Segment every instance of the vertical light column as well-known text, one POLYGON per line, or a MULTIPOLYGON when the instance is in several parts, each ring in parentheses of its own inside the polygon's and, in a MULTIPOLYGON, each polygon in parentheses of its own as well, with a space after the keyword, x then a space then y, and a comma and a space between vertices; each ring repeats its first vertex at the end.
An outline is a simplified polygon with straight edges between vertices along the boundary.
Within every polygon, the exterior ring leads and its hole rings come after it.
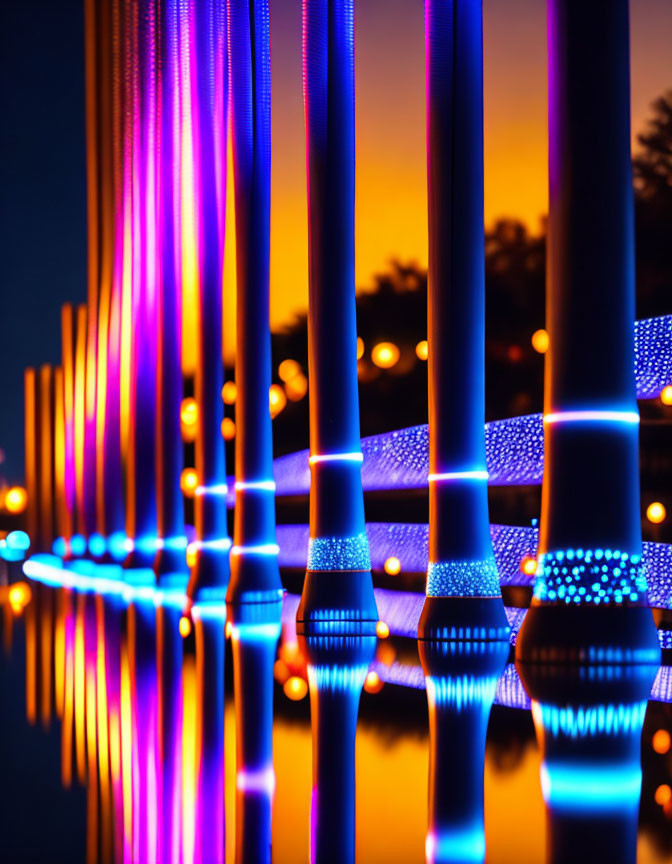
POLYGON ((191 129, 193 148, 193 164, 188 167, 183 160, 182 171, 193 170, 193 184, 198 301, 197 363, 195 378, 195 391, 198 408, 198 428, 196 440, 196 468, 200 485, 195 489, 196 562, 192 571, 189 592, 195 603, 219 603, 223 609, 229 577, 229 553, 231 544, 228 535, 226 515, 226 478, 224 444, 221 432, 223 415, 222 311, 228 78, 226 7, 224 0, 204 0, 186 4, 181 21, 187 29, 188 39, 182 62, 188 67, 181 79, 190 81, 191 129))
POLYGON ((55 516, 56 512, 54 490, 54 379, 52 365, 45 364, 40 367, 39 374, 39 447, 40 451, 39 462, 39 493, 38 497, 40 509, 40 544, 42 549, 51 552, 55 534, 55 516))
POLYGON ((70 537, 69 547, 70 555, 76 558, 84 555, 86 551, 86 538, 87 522, 85 515, 87 504, 84 478, 86 465, 85 454, 86 420, 86 377, 88 317, 86 304, 77 305, 75 320, 73 386, 73 446, 75 490, 75 533, 70 537))
POLYGON ((502 605, 498 574, 490 539, 485 451, 485 306, 483 186, 483 65, 481 0, 425 0, 428 207, 429 211, 428 331, 429 351, 429 561, 425 603, 419 626, 419 638, 508 639, 508 626, 502 605))
POLYGON ((87 186, 88 266, 86 353, 84 401, 83 450, 82 456, 83 468, 81 477, 83 501, 81 532, 86 541, 96 532, 97 506, 97 348, 99 287, 101 272, 101 149, 102 131, 100 127, 101 90, 100 19, 102 7, 94 0, 84 0, 85 47, 86 146, 87 186))
POLYGON ((272 458, 272 431, 268 395, 271 382, 271 345, 269 319, 271 79, 268 0, 229 0, 229 16, 233 160, 235 191, 237 285, 236 416, 236 501, 230 584, 227 596, 228 603, 278 601, 282 594, 277 558, 278 550, 275 534, 275 509, 272 458))
POLYGON ((73 306, 69 303, 62 306, 61 313, 61 365, 63 372, 63 394, 64 450, 63 459, 64 463, 63 474, 63 513, 64 519, 61 535, 65 542, 63 550, 64 554, 70 554, 70 541, 76 530, 76 480, 75 457, 75 316, 73 306))
POLYGON ((39 404, 38 379, 34 368, 26 368, 24 375, 24 423, 25 445, 25 479, 28 498, 27 515, 27 529, 33 549, 37 551, 42 551, 40 531, 41 517, 39 474, 39 464, 40 454, 38 441, 39 419, 39 404))
POLYGON ((605 660, 633 662, 659 655, 651 613, 646 607, 646 582, 642 566, 638 463, 638 416, 633 368, 634 286, 633 196, 630 145, 629 21, 627 0, 601 0, 586 5, 578 0, 548 0, 549 110, 549 185, 550 197, 547 296, 549 351, 546 356, 544 425, 545 457, 538 567, 532 606, 524 622, 516 648, 520 660, 605 660))
MULTIPOLYGON (((98 320, 97 385, 97 489, 98 511, 96 547, 99 556, 106 554, 106 563, 113 564, 124 557, 125 521, 122 452, 120 387, 121 299, 123 284, 123 185, 122 162, 123 135, 122 122, 123 37, 122 0, 107 0, 99 6, 100 95, 99 120, 101 132, 100 149, 100 175, 101 263, 98 320)), ((108 576, 115 572, 108 568, 108 576)))
POLYGON ((133 20, 133 38, 138 52, 131 66, 133 107, 133 256, 129 445, 127 461, 127 534, 133 549, 123 563, 128 581, 154 581, 152 567, 156 549, 157 518, 156 507, 156 383, 157 249, 156 235, 157 191, 156 163, 157 157, 157 0, 139 0, 132 8, 133 20))
POLYGON ((310 539, 306 578, 297 617, 299 629, 321 620, 361 622, 375 626, 377 612, 372 586, 369 549, 365 526, 361 472, 362 458, 359 429, 354 276, 354 189, 355 185, 354 24, 353 0, 303 0, 303 70, 308 182, 309 246, 309 300, 308 327, 310 402, 310 539))
POLYGON ((182 789, 182 769, 181 748, 183 691, 182 686, 183 649, 179 623, 189 576, 186 560, 186 543, 183 500, 180 485, 182 462, 182 444, 180 430, 180 407, 182 394, 181 343, 181 298, 179 226, 179 119, 178 0, 166 0, 160 7, 159 34, 160 77, 159 82, 159 205, 158 216, 160 275, 158 286, 157 340, 158 344, 157 395, 158 404, 156 462, 157 482, 158 547, 154 568, 161 593, 156 615, 157 638, 158 706, 157 859, 180 861, 182 789))
POLYGON ((160 9, 159 147, 159 183, 158 212, 160 276, 157 288, 157 304, 158 314, 154 323, 157 333, 157 398, 156 465, 158 532, 159 544, 154 566, 159 584, 165 588, 176 588, 184 593, 188 580, 184 523, 184 508, 180 484, 183 455, 180 427, 180 407, 182 396, 181 344, 181 306, 180 253, 178 228, 179 202, 179 148, 178 5, 176 0, 167 0, 160 9))

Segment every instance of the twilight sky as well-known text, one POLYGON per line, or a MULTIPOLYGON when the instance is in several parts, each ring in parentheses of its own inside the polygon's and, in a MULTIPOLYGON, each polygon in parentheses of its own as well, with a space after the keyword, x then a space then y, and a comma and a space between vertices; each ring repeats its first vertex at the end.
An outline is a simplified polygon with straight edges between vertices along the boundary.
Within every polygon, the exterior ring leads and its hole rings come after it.
MULTIPOLYGON (((82 0, 28 0, 3 5, 0 14, 0 104, 4 124, 0 144, 0 362, 4 409, 0 415, 0 446, 6 454, 0 477, 22 478, 22 373, 25 366, 59 361, 59 309, 64 300, 84 301, 86 269, 82 0)), ((426 192, 425 185, 423 0, 356 0, 357 147, 356 284, 364 289, 392 257, 426 263, 426 192)), ((545 0, 484 0, 485 86, 485 224, 502 215, 520 217, 535 231, 547 207, 545 0)), ((270 0, 273 74, 273 145, 271 283, 272 326, 278 329, 307 303, 307 243, 304 135, 301 87, 301 0, 270 0)), ((632 44, 632 123, 634 133, 643 127, 650 102, 672 83, 672 3, 668 0, 631 0, 632 44)), ((226 268, 226 352, 230 357, 233 347, 233 255, 228 254, 226 268)))

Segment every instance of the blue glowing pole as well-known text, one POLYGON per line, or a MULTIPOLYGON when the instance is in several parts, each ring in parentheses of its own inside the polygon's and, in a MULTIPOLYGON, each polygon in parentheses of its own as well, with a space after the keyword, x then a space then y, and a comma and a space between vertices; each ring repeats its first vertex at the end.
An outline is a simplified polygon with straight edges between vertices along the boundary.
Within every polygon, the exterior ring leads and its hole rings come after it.
POLYGON ((196 739, 200 746, 197 756, 196 807, 194 864, 224 864, 225 858, 224 744, 224 703, 225 607, 199 605, 192 608, 196 641, 197 687, 197 730, 196 739))
POLYGON ((542 752, 541 785, 547 813, 547 864, 563 864, 568 861, 586 864, 596 861, 608 861, 617 864, 634 864, 637 857, 637 833, 642 776, 641 763, 641 736, 647 700, 657 667, 651 664, 583 667, 556 664, 547 666, 525 663, 518 665, 522 680, 532 699, 532 713, 538 742, 542 752))
POLYGON ((304 590, 297 616, 299 624, 325 614, 334 619, 375 622, 377 615, 372 589, 368 544, 365 533, 359 432, 354 275, 354 183, 355 179, 354 44, 353 0, 303 0, 303 70, 308 182, 309 241, 309 296, 308 329, 310 395, 311 537, 304 590))
POLYGON ((182 710, 183 706, 182 669, 183 656, 182 637, 179 631, 179 623, 182 612, 178 606, 168 603, 157 606, 157 673, 158 677, 157 754, 158 779, 157 788, 157 861, 181 861, 182 775, 182 710))
POLYGON ((135 13, 132 38, 138 52, 131 70, 133 78, 133 262, 130 400, 131 404, 127 461, 127 534, 135 543, 124 564, 127 570, 150 569, 154 560, 157 525, 156 498, 156 337, 157 295, 156 195, 157 91, 157 0, 139 0, 135 13))
POLYGON ((428 700, 430 743, 429 786, 429 815, 426 842, 426 859, 429 864, 473 864, 485 861, 485 847, 483 773, 488 720, 495 696, 497 680, 506 663, 509 646, 504 641, 471 642, 419 640, 418 647, 425 677, 428 700))
POLYGON ((279 601, 274 603, 244 604, 233 610, 231 641, 233 652, 234 686, 236 705, 236 739, 237 753, 236 776, 236 828, 235 861, 239 864, 271 864, 271 843, 272 811, 275 782, 273 762, 273 672, 277 642, 281 627, 281 605, 279 601))
POLYGON ((181 299, 182 287, 178 272, 179 252, 178 216, 179 210, 179 173, 176 169, 176 161, 179 155, 179 118, 178 17, 177 0, 168 0, 160 8, 160 93, 159 200, 158 210, 160 265, 157 296, 158 315, 156 323, 158 347, 157 388, 157 428, 156 439, 157 521, 159 544, 154 566, 159 584, 180 583, 185 589, 189 576, 185 554, 184 507, 180 485, 183 457, 180 424, 180 407, 182 396, 181 339, 181 299))
POLYGON ((346 864, 355 860, 355 741, 358 709, 362 686, 375 650, 376 640, 374 636, 324 636, 300 637, 299 642, 306 656, 310 691, 313 744, 313 782, 311 806, 310 864, 326 864, 331 861, 346 864))
POLYGON ((195 517, 197 537, 197 555, 190 582, 190 594, 198 603, 200 591, 218 592, 223 603, 229 579, 228 544, 221 541, 227 540, 225 451, 221 431, 223 412, 221 393, 223 382, 222 341, 222 295, 226 169, 226 145, 228 106, 228 71, 226 5, 224 0, 205 0, 186 4, 183 11, 189 34, 189 46, 186 59, 191 84, 192 128, 194 140, 194 192, 197 229, 198 311, 197 358, 195 378, 195 392, 198 409, 198 428, 196 440, 196 467, 199 483, 195 496, 195 517))
POLYGON ((227 603, 266 599, 276 602, 282 591, 277 560, 272 452, 272 434, 268 395, 271 382, 271 350, 269 316, 271 73, 268 0, 231 0, 229 7, 233 161, 234 174, 237 254, 236 449, 236 502, 231 574, 227 603))
POLYGON ((627 0, 602 0, 588 5, 577 0, 548 0, 549 105, 549 185, 550 189, 547 318, 550 346, 546 361, 545 398, 545 470, 542 495, 538 573, 533 604, 516 645, 520 659, 538 660, 549 645, 567 657, 576 657, 590 641, 625 647, 625 659, 638 659, 637 648, 656 652, 655 633, 650 613, 644 609, 646 586, 642 566, 638 463, 638 416, 633 368, 634 284, 633 198, 630 147, 629 21, 627 0), (562 607, 575 609, 576 624, 570 628, 562 607), (594 142, 603 145, 599 161, 594 159, 594 142))
POLYGON ((429 367, 429 480, 430 524, 427 599, 419 627, 420 638, 437 638, 445 624, 459 623, 488 626, 491 638, 507 638, 507 629, 489 530, 484 422, 485 314, 483 211, 483 77, 481 0, 425 0, 427 106, 427 143, 429 226, 428 317, 429 367))

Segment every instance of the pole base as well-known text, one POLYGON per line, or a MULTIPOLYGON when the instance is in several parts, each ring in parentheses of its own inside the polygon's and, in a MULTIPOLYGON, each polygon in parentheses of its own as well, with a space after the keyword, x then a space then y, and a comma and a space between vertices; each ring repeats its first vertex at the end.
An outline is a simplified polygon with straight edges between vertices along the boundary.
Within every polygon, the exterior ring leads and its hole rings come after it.
POLYGON ((366 635, 375 634, 376 626, 378 622, 378 613, 373 588, 371 571, 315 571, 307 570, 300 603, 297 612, 297 633, 308 635, 324 634, 334 627, 340 633, 345 633, 366 635))
POLYGON ((509 643, 510 630, 501 596, 491 597, 443 597, 427 596, 424 603, 418 626, 418 639, 423 640, 472 642, 499 641, 509 643))
POLYGON ((283 590, 279 571, 277 555, 242 554, 231 556, 231 576, 226 595, 227 604, 236 605, 244 603, 276 603, 282 598, 283 590))
POLYGON ((516 662, 535 664, 575 663, 586 664, 660 664, 661 651, 651 610, 645 606, 587 605, 571 607, 554 604, 533 603, 523 621, 516 643, 516 662))

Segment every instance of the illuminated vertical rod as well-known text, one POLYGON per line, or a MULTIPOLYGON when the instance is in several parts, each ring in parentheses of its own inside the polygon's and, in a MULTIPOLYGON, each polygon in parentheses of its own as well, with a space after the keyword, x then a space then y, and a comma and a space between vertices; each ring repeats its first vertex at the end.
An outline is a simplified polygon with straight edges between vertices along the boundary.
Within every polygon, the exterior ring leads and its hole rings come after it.
POLYGON ((196 466, 199 482, 195 499, 195 516, 197 539, 197 557, 191 576, 190 595, 197 603, 206 597, 223 603, 229 579, 225 454, 221 430, 223 411, 221 392, 223 381, 222 343, 222 306, 228 80, 226 8, 224 0, 205 0, 188 5, 191 36, 189 51, 193 139, 194 143, 194 193, 197 203, 195 215, 198 259, 198 322, 195 390, 198 407, 198 429, 196 439, 196 466))
POLYGON ((275 503, 272 462, 272 432, 268 395, 271 382, 271 347, 269 317, 271 85, 269 14, 268 0, 230 0, 229 5, 229 30, 233 156, 237 255, 236 446, 236 500, 231 580, 227 596, 228 603, 243 602, 247 599, 277 601, 282 591, 277 560, 275 529, 275 503))
POLYGON ((97 473, 97 425, 96 421, 97 401, 97 324, 101 262, 101 190, 100 185, 101 159, 101 132, 100 123, 101 77, 99 36, 101 27, 100 16, 103 4, 99 4, 94 0, 85 0, 84 7, 85 39, 86 150, 87 182, 88 270, 86 357, 85 370, 82 491, 83 500, 82 519, 82 534, 87 538, 96 531, 97 493, 96 489, 97 473))
POLYGON ((100 110, 101 141, 100 146, 101 174, 100 178, 101 212, 101 263, 98 329, 97 406, 97 460, 98 532, 106 539, 123 537, 125 526, 121 427, 120 381, 121 311, 123 236, 122 132, 122 21, 121 0, 108 0, 100 6, 99 39, 101 59, 100 110))
POLYGON ((64 463, 63 472, 63 515, 64 519, 61 534, 68 544, 76 529, 76 482, 75 459, 75 319, 73 306, 69 303, 63 305, 61 312, 61 364, 63 372, 63 421, 64 425, 63 456, 64 463))
POLYGON ((548 0, 549 116, 549 233, 546 315, 549 340, 545 374, 545 454, 538 569, 531 612, 527 615, 517 645, 519 659, 533 660, 551 643, 566 656, 576 656, 587 643, 623 646, 625 659, 634 659, 629 649, 636 646, 657 651, 651 613, 642 606, 646 601, 646 582, 641 563, 641 536, 638 461, 638 415, 633 367, 634 283, 633 195, 630 144, 629 12, 627 0, 599 0, 588 5, 577 0, 548 0), (570 627, 566 614, 569 605, 576 619, 570 627), (593 158, 597 141, 602 149, 599 161, 593 158))
POLYGON ((41 551, 40 540, 40 507, 38 429, 38 418, 39 404, 36 372, 34 368, 26 368, 24 375, 24 423, 25 445, 25 479, 28 498, 27 515, 27 529, 33 548, 41 551))
POLYGON ((39 467, 40 543, 42 549, 51 551, 55 535, 55 509, 56 505, 54 493, 54 382, 53 369, 51 365, 45 364, 40 367, 39 374, 39 446, 40 450, 39 467))
POLYGON ((87 326, 88 324, 86 304, 80 304, 76 311, 74 378, 73 384, 74 388, 73 404, 74 410, 74 450, 76 519, 75 519, 77 542, 73 547, 73 537, 70 544, 72 554, 82 555, 85 550, 86 523, 85 516, 86 505, 84 476, 85 468, 86 400, 87 326))
POLYGON ((428 212, 429 242, 428 297, 429 385, 429 562, 425 603, 419 626, 420 638, 440 638, 445 625, 460 625, 475 638, 509 638, 489 529, 485 448, 485 315, 483 181, 483 93, 482 0, 425 0, 428 212))
POLYGON ((185 552, 184 510, 180 482, 182 463, 182 445, 180 427, 180 406, 182 395, 181 345, 181 282, 178 277, 180 256, 177 230, 179 209, 179 173, 177 169, 179 153, 179 118, 177 0, 167 0, 160 8, 159 147, 159 186, 158 207, 160 275, 157 294, 158 314, 155 325, 157 329, 157 418, 156 451, 158 536, 161 541, 154 565, 159 582, 182 583, 185 590, 188 579, 185 552))
POLYGON ((354 276, 355 108, 354 95, 354 0, 303 0, 303 74, 308 183, 309 245, 309 300, 308 327, 310 399, 310 456, 311 469, 310 540, 306 579, 296 619, 300 625, 327 612, 333 620, 376 621, 377 613, 370 572, 370 559, 364 519, 356 359, 356 326, 354 276))
POLYGON ((157 282, 156 204, 157 36, 157 0, 140 0, 137 5, 134 36, 137 41, 137 63, 133 65, 136 75, 133 93, 135 99, 133 137, 133 205, 134 213, 131 360, 131 410, 129 430, 127 485, 127 533, 133 542, 133 549, 123 564, 127 570, 147 570, 153 566, 157 526, 155 449, 156 445, 156 304, 157 282))

